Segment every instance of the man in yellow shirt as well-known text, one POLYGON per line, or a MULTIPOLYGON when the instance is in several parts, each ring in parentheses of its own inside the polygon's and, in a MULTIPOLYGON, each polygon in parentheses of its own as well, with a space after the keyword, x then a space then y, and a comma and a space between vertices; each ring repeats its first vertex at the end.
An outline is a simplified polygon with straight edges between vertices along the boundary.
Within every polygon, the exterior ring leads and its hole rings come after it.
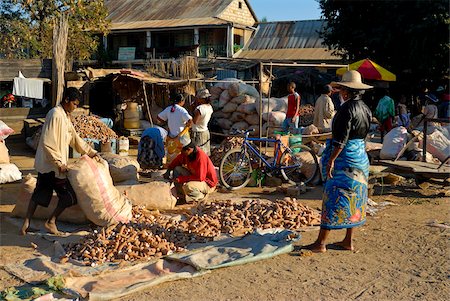
POLYGON ((69 114, 76 109, 79 104, 80 94, 76 88, 68 88, 61 103, 49 111, 46 116, 36 154, 34 167, 38 173, 37 184, 30 201, 25 220, 20 231, 20 235, 25 235, 28 230, 31 219, 38 205, 48 207, 54 190, 58 197, 58 205, 45 224, 46 229, 51 233, 58 234, 59 232, 56 226, 56 220, 65 208, 75 205, 77 201, 75 193, 66 177, 69 147, 70 146, 81 154, 86 154, 93 158, 97 152, 91 148, 76 132, 69 118, 69 114))

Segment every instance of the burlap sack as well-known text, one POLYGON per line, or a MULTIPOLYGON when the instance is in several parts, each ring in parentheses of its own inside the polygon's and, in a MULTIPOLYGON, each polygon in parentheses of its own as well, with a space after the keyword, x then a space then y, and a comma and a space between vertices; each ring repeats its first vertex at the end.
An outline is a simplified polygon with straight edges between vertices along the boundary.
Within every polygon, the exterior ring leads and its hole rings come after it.
MULTIPOLYGON (((14 217, 20 217, 24 218, 26 215, 30 200, 36 186, 37 179, 30 174, 28 174, 24 179, 22 185, 16 204, 11 214, 14 217)), ((58 221, 62 221, 77 224, 85 224, 89 222, 86 216, 81 209, 79 205, 75 205, 65 209, 62 213, 58 218, 58 221)), ((58 202, 58 198, 54 192, 50 203, 47 208, 40 206, 38 206, 32 218, 43 219, 48 219, 55 209, 58 202)))
POLYGON ((168 182, 158 181, 148 183, 135 185, 124 185, 116 186, 119 192, 126 195, 126 197, 130 199, 133 205, 144 206, 148 209, 158 209, 162 210, 173 209, 175 206, 177 201, 176 196, 176 191, 175 186, 168 182))
POLYGON ((89 220, 100 226, 105 226, 121 222, 128 223, 132 217, 132 205, 130 201, 115 188, 109 170, 108 163, 104 160, 99 158, 98 161, 90 158, 84 155, 77 161, 69 166, 68 178, 77 196, 78 203, 89 220))
POLYGON ((114 183, 115 184, 126 181, 133 181, 137 183, 139 179, 138 171, 140 170, 140 166, 138 162, 134 159, 129 157, 126 157, 111 153, 100 153, 101 157, 108 162, 109 166, 109 170, 114 183))

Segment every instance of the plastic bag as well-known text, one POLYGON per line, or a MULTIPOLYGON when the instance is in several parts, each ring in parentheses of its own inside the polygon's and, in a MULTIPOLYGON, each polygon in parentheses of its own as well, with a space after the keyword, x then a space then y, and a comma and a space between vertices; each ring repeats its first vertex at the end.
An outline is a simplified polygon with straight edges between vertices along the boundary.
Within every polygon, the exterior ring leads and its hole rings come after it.
POLYGON ((0 140, 4 140, 10 135, 15 132, 14 131, 13 129, 12 129, 2 121, 0 119, 0 140))

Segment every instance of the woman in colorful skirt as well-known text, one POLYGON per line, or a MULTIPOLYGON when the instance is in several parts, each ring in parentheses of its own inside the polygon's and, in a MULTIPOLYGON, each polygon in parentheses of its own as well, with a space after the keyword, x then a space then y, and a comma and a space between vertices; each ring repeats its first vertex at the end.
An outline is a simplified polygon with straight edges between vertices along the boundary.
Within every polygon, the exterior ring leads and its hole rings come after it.
POLYGON ((360 72, 351 70, 344 73, 342 81, 331 84, 338 87, 341 98, 345 101, 335 116, 332 125, 332 139, 328 140, 322 158, 322 171, 324 180, 325 178, 321 219, 321 228, 316 242, 306 247, 315 252, 326 252, 326 240, 331 230, 340 229, 346 229, 346 236, 342 242, 336 244, 345 250, 354 250, 352 239, 354 232, 353 228, 364 224, 366 219, 367 191, 369 168, 369 162, 365 148, 365 139, 369 131, 372 115, 370 110, 361 99, 361 92, 373 87, 362 83, 360 72))

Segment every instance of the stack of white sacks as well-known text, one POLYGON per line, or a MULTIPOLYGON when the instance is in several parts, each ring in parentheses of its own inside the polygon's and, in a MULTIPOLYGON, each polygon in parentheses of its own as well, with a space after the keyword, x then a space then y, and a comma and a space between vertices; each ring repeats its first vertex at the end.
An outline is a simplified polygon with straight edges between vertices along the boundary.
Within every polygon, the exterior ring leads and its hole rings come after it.
MULTIPOLYGON (((217 119, 218 125, 225 131, 253 129, 252 135, 256 136, 259 135, 260 96, 256 88, 241 81, 236 79, 226 79, 216 84, 210 89, 211 97, 211 103, 214 109, 213 117, 217 119)), ((262 98, 263 135, 267 133, 269 127, 269 134, 273 133, 273 130, 281 127, 286 115, 287 105, 287 97, 283 98, 270 98, 270 102, 267 98, 262 98)))
POLYGON ((6 146, 5 139, 15 131, 13 130, 2 121, 0 119, 0 184, 4 184, 21 180, 22 175, 18 168, 15 164, 10 163, 9 156, 9 152, 6 146))

